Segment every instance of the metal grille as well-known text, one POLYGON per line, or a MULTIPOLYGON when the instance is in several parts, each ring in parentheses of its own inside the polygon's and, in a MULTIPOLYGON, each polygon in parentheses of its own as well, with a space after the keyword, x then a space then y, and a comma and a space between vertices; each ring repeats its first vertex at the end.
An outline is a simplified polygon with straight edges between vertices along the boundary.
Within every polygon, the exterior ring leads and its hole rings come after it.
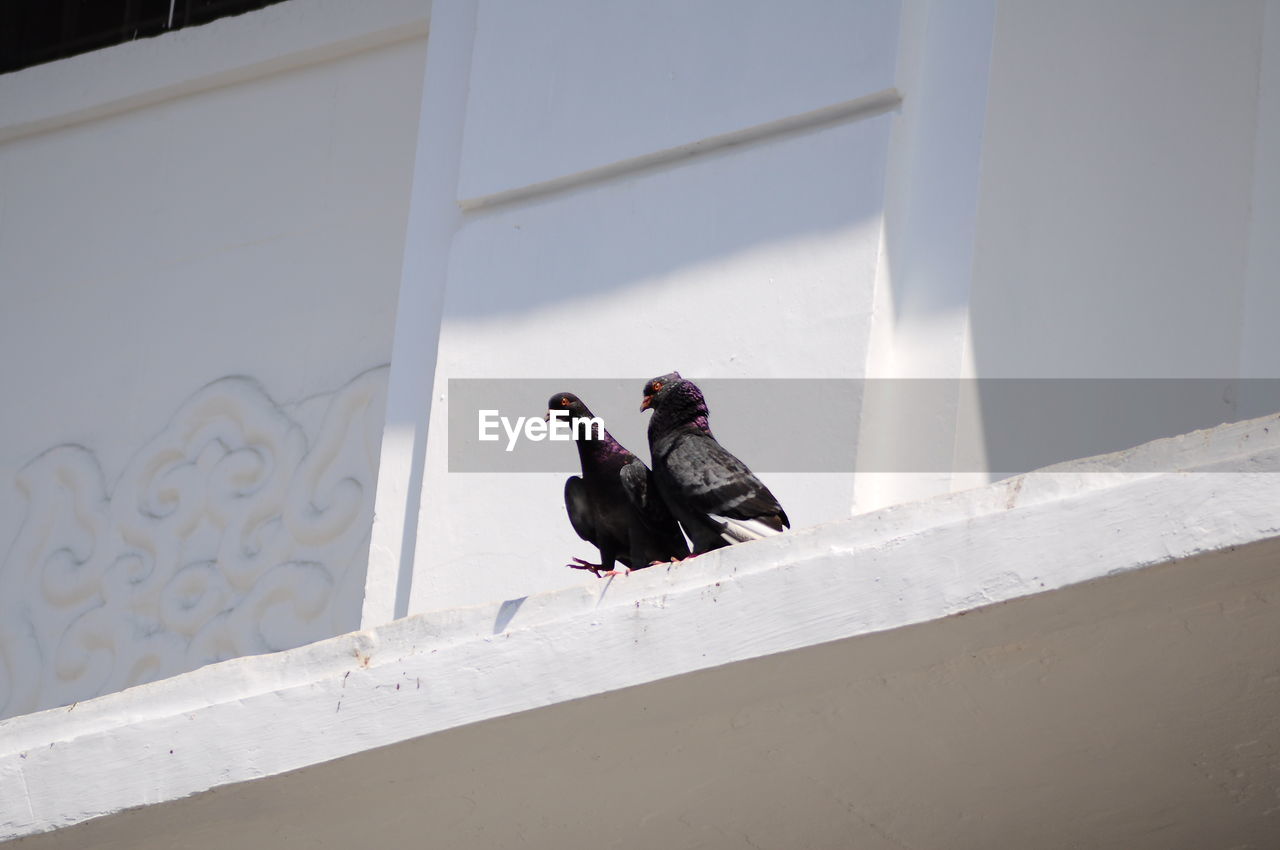
POLYGON ((218 18, 261 8, 284 0, 0 0, 0 74, 140 38, 153 36, 188 26, 203 24, 218 18))

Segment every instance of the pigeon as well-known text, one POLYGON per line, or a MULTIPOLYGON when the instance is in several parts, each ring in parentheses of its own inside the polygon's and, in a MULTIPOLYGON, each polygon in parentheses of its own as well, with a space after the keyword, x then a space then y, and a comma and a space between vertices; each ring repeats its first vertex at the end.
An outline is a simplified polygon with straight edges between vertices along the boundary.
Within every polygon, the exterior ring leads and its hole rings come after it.
POLYGON ((558 393, 548 401, 548 418, 560 411, 566 411, 578 451, 583 475, 567 478, 564 492, 565 504, 575 533, 599 548, 601 564, 594 564, 575 557, 568 567, 592 571, 597 576, 618 574, 613 568, 615 560, 632 569, 639 569, 657 562, 683 559, 689 555, 689 549, 677 523, 661 500, 649 469, 641 460, 617 442, 602 426, 589 426, 593 414, 578 397, 570 393, 558 393))
POLYGON ((674 372, 651 380, 645 385, 641 411, 652 410, 648 431, 654 481, 670 512, 677 518, 693 544, 695 555, 733 544, 775 535, 790 527, 789 519, 778 500, 744 463, 720 445, 709 430, 707 408, 703 394, 696 385, 674 372))

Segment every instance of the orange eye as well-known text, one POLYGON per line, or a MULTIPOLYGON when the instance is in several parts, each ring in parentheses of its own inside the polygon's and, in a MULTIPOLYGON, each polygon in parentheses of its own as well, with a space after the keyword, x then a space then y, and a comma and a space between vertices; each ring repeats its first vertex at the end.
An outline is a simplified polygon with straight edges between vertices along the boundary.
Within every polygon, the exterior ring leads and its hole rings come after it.
POLYGON ((661 382, 654 382, 652 386, 652 391, 655 392, 660 391, 663 385, 661 382))
POLYGON ((565 407, 569 407, 569 401, 567 397, 561 397, 560 402, 561 406, 565 407))

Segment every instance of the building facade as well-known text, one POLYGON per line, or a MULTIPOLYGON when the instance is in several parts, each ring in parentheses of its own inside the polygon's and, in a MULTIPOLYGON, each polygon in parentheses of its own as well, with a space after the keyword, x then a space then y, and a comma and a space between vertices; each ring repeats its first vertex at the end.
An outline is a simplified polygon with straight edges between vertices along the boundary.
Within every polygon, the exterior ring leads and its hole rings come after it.
POLYGON ((1133 836, 1233 834, 1239 847, 1276 832, 1266 789, 1278 774, 1267 646, 1269 513, 1273 467, 1280 289, 1280 3, 909 0, 659 3, 288 0, 257 11, 0 75, 0 379, 8 403, 0 434, 0 651, 4 795, 3 836, 63 846, 215 843, 232 820, 247 841, 340 828, 299 799, 334 800, 346 786, 376 787, 362 824, 497 847, 521 834, 559 841, 631 817, 616 801, 577 822, 555 796, 585 775, 625 793, 628 763, 655 795, 644 819, 671 846, 736 846, 751 839, 814 847, 854 835, 866 846, 990 846, 991 833, 966 817, 1010 794, 1051 823, 1083 811, 1083 824, 1037 844, 1035 819, 1006 824, 1030 846, 1147 846, 1133 836), (608 583, 563 567, 569 556, 595 556, 566 523, 560 488, 577 460, 568 446, 521 447, 534 471, 462 472, 455 427, 468 428, 467 382, 498 381, 510 399, 546 380, 605 387, 595 408, 624 443, 643 454, 642 380, 675 369, 700 382, 812 382, 813 392, 849 392, 851 416, 831 417, 770 403, 711 423, 744 458, 769 454, 760 419, 791 417, 794 441, 849 455, 827 468, 767 470, 796 533, 608 583), (1245 694, 1239 704, 1173 700, 1168 728, 1220 713, 1184 763, 1163 764, 1134 722, 1169 693, 1159 644, 1209 604, 1227 612, 1184 655, 1202 680, 1245 694), (1079 715, 1112 718, 1140 775, 1173 777, 1117 814, 1089 788, 1115 738, 1048 710, 1066 692, 1087 704, 1141 668, 1156 677, 1129 702, 1079 715), (458 788, 505 788, 506 815, 449 790, 406 817, 422 760, 469 759, 458 788), (1029 766, 995 757, 1053 719, 1032 752, 1064 768, 1061 788, 1037 792, 1029 766), (577 728, 609 734, 594 709, 637 727, 616 737, 615 769, 597 771, 577 728), (955 688, 1003 727, 946 720, 921 707, 955 688), (929 747, 955 752, 921 803, 907 799, 929 747), (716 778, 759 771, 779 753, 790 793, 748 779, 712 794, 716 778), (1217 429, 1029 477, 1007 475, 1200 430, 1217 429), (1066 658, 1063 692, 1018 672, 1066 658), (145 779, 112 773, 127 744, 145 750, 145 779), (851 717, 864 709, 889 729, 879 750, 851 717), (1128 643, 1094 678, 1074 660, 1128 643), (672 769, 704 775, 694 789, 659 791, 672 769), (844 764, 857 753, 878 767, 886 792, 844 764), (1209 558, 1238 584, 1208 586, 1195 558, 1209 558), (1188 775, 1242 775, 1203 795, 1188 775), (1214 664, 1234 647, 1243 653, 1238 682, 1214 664), (740 807, 782 793, 776 818, 740 807), (964 763, 992 781, 959 794, 964 763), (250 811, 261 794, 280 803, 279 818, 250 811), (561 777, 536 794, 518 790, 544 772, 561 777), (973 649, 948 674, 946 646, 973 649), (1079 620, 1054 620, 1066 600, 1079 602, 1079 620), (832 767, 821 754, 832 740, 848 750, 832 767), (1112 592, 1082 583, 1123 572, 1112 592), (1253 741, 1246 770, 1226 755, 1253 741), (1180 820, 1161 800, 1176 800, 1199 821, 1180 820))

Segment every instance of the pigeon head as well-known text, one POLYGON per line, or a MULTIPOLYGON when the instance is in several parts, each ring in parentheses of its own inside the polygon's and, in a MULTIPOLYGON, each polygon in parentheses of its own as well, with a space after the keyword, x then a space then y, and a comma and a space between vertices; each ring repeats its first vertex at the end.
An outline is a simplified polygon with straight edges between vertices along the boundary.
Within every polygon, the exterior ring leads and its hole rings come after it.
POLYGON ((703 394, 695 384, 682 378, 677 371, 651 380, 645 385, 641 411, 651 409, 655 411, 649 427, 661 429, 691 423, 703 430, 709 432, 707 423, 708 411, 703 394))
POLYGON ((571 393, 563 392, 553 395, 548 402, 548 413, 546 418, 550 419, 551 414, 561 411, 568 411, 568 417, 570 421, 586 418, 592 418, 592 413, 578 397, 571 393))
POLYGON ((643 399, 640 409, 642 411, 648 410, 662 399, 669 397, 678 384, 687 384, 677 371, 652 379, 646 383, 643 392, 643 399))
POLYGON ((598 458, 613 456, 629 457, 630 453, 615 440, 604 427, 603 421, 596 417, 576 395, 566 392, 554 394, 548 401, 548 411, 544 418, 550 421, 554 416, 559 420, 566 420, 572 424, 570 432, 573 440, 578 446, 580 455, 588 454, 598 458))

